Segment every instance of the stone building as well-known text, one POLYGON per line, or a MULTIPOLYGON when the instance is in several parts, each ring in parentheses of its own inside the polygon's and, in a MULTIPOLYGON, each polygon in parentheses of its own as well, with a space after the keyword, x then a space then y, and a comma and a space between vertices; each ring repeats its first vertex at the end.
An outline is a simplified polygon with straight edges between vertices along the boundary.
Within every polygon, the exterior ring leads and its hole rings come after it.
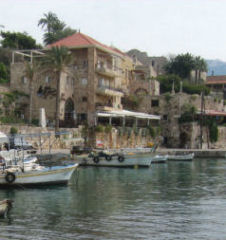
POLYGON ((205 84, 210 88, 212 96, 218 97, 222 99, 226 99, 226 75, 220 75, 218 76, 208 76, 205 84))
MULTIPOLYGON (((202 106, 202 99, 200 95, 194 94, 192 95, 180 92, 175 94, 169 93, 158 96, 149 96, 145 97, 139 107, 139 111, 145 111, 151 114, 157 115, 161 116, 160 125, 162 131, 161 132, 163 139, 163 145, 167 147, 176 148, 200 148, 200 120, 202 112, 201 110, 202 106), (180 121, 181 117, 186 110, 186 109, 191 107, 195 107, 196 111, 193 117, 190 121, 180 121)), ((204 120, 211 117, 215 119, 218 124, 219 129, 222 129, 219 132, 219 141, 213 145, 222 145, 222 139, 225 139, 226 125, 226 106, 223 100, 218 99, 218 100, 211 96, 205 96, 204 104, 205 108, 203 111, 204 120)), ((203 127, 203 148, 208 146, 211 147, 208 129, 205 127, 203 127)))
MULTIPOLYGON (((107 113, 114 111, 120 113, 123 109, 121 99, 126 95, 136 92, 137 89, 130 88, 134 83, 139 81, 136 74, 137 68, 132 59, 127 55, 116 48, 107 46, 86 35, 79 32, 49 45, 42 51, 33 50, 28 53, 23 51, 17 51, 13 53, 13 61, 11 65, 11 77, 10 86, 12 90, 21 90, 29 94, 29 83, 24 73, 25 68, 24 59, 28 56, 32 59, 35 54, 44 55, 52 46, 65 46, 70 49, 73 60, 67 68, 67 73, 62 73, 60 84, 60 126, 70 127, 87 122, 91 126, 97 124, 98 113, 107 113), (23 55, 22 59, 17 57, 18 54, 23 55)), ((40 108, 45 108, 49 125, 54 125, 55 114, 56 84, 52 76, 51 71, 43 73, 39 73, 37 81, 34 84, 33 109, 33 114, 34 118, 38 118, 40 108)), ((159 87, 155 87, 155 84, 148 84, 148 88, 145 85, 144 88, 148 90, 148 94, 159 95, 159 87)), ((133 116, 136 117, 136 112, 133 116)))

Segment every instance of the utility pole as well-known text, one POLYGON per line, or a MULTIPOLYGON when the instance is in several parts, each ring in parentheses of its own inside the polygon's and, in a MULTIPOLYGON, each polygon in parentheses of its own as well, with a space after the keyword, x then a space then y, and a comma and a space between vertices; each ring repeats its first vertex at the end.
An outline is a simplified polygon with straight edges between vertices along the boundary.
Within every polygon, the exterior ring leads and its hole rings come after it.
POLYGON ((202 150, 203 136, 203 122, 204 108, 204 95, 202 91, 201 93, 201 108, 200 123, 200 147, 202 150))

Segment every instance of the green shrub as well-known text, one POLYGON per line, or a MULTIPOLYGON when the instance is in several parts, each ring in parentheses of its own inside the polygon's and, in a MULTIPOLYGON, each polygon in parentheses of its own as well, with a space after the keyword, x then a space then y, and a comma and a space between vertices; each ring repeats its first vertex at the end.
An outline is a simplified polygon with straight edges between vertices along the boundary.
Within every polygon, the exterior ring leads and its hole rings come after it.
POLYGON ((210 140, 212 142, 217 142, 218 138, 218 127, 216 121, 212 119, 212 120, 209 121, 208 128, 209 126, 210 140))
POLYGON ((165 100, 168 104, 171 99, 172 97, 170 94, 170 93, 166 93, 165 96, 165 100))
POLYGON ((182 108, 184 112, 181 115, 181 116, 178 121, 180 122, 178 123, 182 123, 193 122, 195 120, 194 117, 196 113, 197 110, 195 106, 188 104, 184 104, 182 108))
POLYGON ((104 127, 102 125, 98 125, 95 127, 95 131, 98 132, 104 132, 104 127))
POLYGON ((112 130, 112 126, 111 125, 107 125, 105 128, 105 132, 108 133, 110 133, 112 130))
POLYGON ((25 121, 21 119, 14 117, 16 116, 12 116, 8 115, 10 116, 4 116, 0 117, 0 122, 4 124, 13 123, 25 123, 25 121))
POLYGON ((155 138, 156 137, 156 133, 155 128, 150 126, 149 129, 149 133, 152 138, 155 138))
POLYGON ((12 134, 13 135, 18 133, 18 129, 15 127, 11 127, 10 130, 10 134, 12 134))
POLYGON ((39 126, 39 119, 32 119, 32 120, 31 124, 37 126, 39 126))

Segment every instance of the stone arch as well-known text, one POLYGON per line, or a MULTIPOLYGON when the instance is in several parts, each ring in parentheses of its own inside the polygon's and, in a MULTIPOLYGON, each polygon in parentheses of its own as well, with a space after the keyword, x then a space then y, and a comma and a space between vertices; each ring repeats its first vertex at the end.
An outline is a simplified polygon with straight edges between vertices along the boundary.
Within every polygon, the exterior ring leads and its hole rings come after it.
POLYGON ((138 95, 148 95, 148 91, 146 89, 142 88, 138 88, 137 90, 136 88, 135 94, 138 95))

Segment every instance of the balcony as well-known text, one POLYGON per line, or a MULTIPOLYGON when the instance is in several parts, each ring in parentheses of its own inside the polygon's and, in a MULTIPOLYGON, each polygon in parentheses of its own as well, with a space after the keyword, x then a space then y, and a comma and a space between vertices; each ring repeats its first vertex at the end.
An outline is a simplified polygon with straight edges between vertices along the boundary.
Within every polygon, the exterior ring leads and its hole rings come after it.
POLYGON ((121 89, 115 88, 104 86, 99 85, 97 88, 96 92, 99 94, 104 95, 111 96, 115 96, 122 97, 124 94, 121 89))
POLYGON ((96 64, 96 73, 98 73, 98 74, 112 78, 116 77, 117 73, 116 75, 116 71, 113 70, 113 69, 101 64, 96 64))

